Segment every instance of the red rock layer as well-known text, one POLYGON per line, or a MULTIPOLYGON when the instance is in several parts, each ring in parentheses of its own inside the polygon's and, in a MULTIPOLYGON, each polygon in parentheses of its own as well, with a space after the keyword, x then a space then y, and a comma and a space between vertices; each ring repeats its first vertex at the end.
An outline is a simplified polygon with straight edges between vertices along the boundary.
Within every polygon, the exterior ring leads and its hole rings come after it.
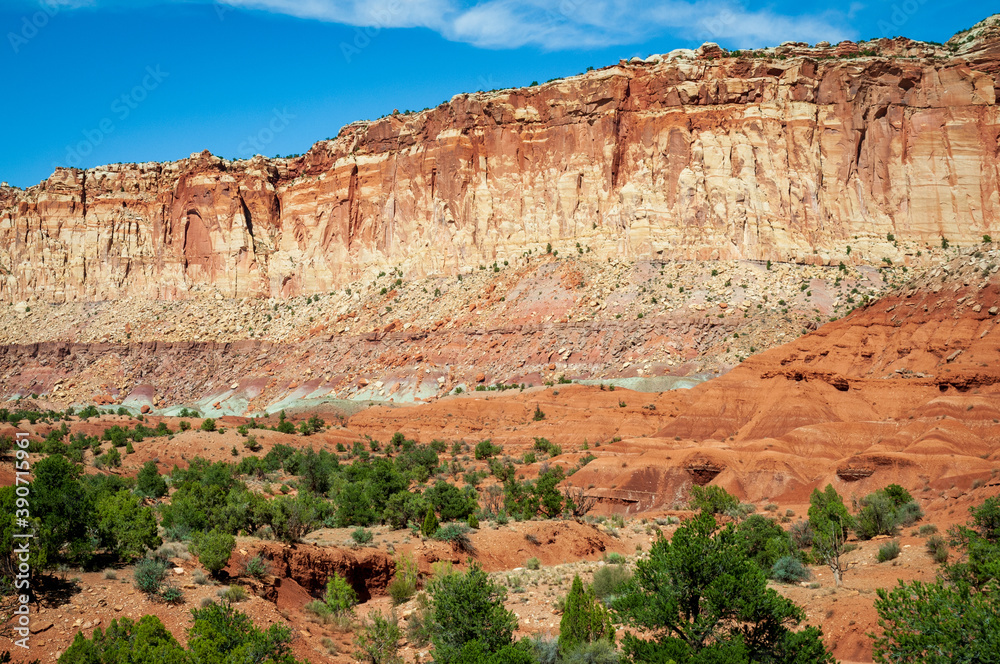
POLYGON ((389 266, 401 266, 408 276, 450 273, 515 256, 550 242, 567 251, 581 241, 600 256, 730 258, 809 262, 899 260, 943 236, 960 243, 1000 229, 1000 126, 997 30, 986 30, 951 51, 905 40, 872 42, 856 58, 843 48, 771 50, 763 57, 707 57, 627 63, 529 88, 458 96, 432 110, 350 125, 300 158, 228 162, 204 153, 178 162, 107 166, 86 171, 62 170, 29 191, 0 187, 0 297, 4 300, 103 300, 134 296, 163 299, 191 297, 206 290, 227 297, 290 295, 326 291, 389 266))

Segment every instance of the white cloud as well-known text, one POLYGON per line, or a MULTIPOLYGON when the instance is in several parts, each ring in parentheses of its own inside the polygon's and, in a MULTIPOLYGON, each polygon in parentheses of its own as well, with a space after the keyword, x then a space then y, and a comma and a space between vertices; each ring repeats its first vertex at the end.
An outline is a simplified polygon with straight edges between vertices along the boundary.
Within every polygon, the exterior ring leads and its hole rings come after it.
POLYGON ((449 0, 220 0, 219 4, 252 9, 259 9, 281 13, 301 18, 312 19, 358 26, 373 26, 391 28, 425 27, 440 30, 446 25, 446 16, 455 13, 455 8, 449 0))
MULTIPOLYGON (((813 10, 808 14, 793 16, 770 9, 749 10, 745 0, 541 0, 131 0, 131 5, 200 2, 279 13, 302 18, 364 27, 395 28, 429 28, 450 40, 493 49, 533 46, 549 50, 596 48, 634 43, 669 35, 692 42, 713 41, 736 48, 771 46, 787 40, 815 42, 822 40, 834 41, 857 37, 848 20, 864 6, 854 1, 847 10, 813 10)), ((36 0, 74 6, 121 5, 122 0, 36 0)))

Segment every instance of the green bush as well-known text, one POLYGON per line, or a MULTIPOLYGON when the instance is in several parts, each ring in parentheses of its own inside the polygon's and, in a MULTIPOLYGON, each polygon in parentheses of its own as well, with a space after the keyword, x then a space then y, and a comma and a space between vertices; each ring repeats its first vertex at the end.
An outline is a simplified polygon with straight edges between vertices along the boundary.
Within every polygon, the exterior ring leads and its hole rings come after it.
POLYGON ((525 568, 532 570, 536 570, 540 569, 541 564, 537 557, 533 557, 528 559, 525 563, 525 568))
POLYGON ((795 629, 805 617, 804 611, 766 585, 766 578, 757 565, 747 557, 732 525, 720 530, 713 515, 704 511, 678 528, 670 541, 660 537, 650 549, 649 557, 637 561, 635 578, 612 603, 617 616, 636 631, 623 636, 623 654, 632 661, 663 662, 683 656, 682 661, 705 662, 787 662, 829 664, 834 660, 823 644, 821 630, 811 626, 795 629))
POLYGON ((480 442, 476 445, 474 455, 477 460, 483 460, 488 459, 502 452, 502 448, 499 446, 493 445, 489 439, 487 439, 480 442))
POLYGON ((140 561, 135 565, 133 572, 133 583, 137 589, 149 595, 158 595, 162 588, 163 582, 166 576, 167 568, 166 562, 162 560, 147 558, 140 561))
POLYGON ((806 549, 812 546, 814 535, 810 523, 800 519, 789 528, 789 535, 793 544, 799 549, 806 549))
POLYGON ((224 601, 230 603, 235 603, 243 601, 247 598, 247 593, 243 587, 236 585, 232 585, 219 591, 219 597, 224 601))
POLYGON ((359 527, 352 532, 351 536, 355 543, 362 544, 368 544, 372 542, 374 538, 373 532, 362 527, 359 527))
POLYGON ((721 487, 713 485, 703 487, 695 485, 691 488, 690 501, 690 509, 702 511, 714 514, 723 514, 729 510, 735 508, 739 505, 739 500, 734 496, 721 487))
POLYGON ((263 578, 268 572, 268 565, 266 560, 258 554, 252 557, 247 559, 243 565, 243 575, 256 578, 263 578))
POLYGON ((152 461, 147 461, 143 466, 137 476, 136 492, 141 495, 152 498, 158 498, 167 494, 167 485, 163 477, 159 474, 156 463, 152 461))
POLYGON ((517 617, 503 606, 507 591, 502 586, 493 582, 477 563, 473 562, 466 573, 456 572, 444 574, 432 580, 429 589, 431 597, 431 614, 433 653, 434 660, 440 664, 455 664, 461 661, 463 648, 471 642, 478 642, 481 648, 480 661, 487 661, 490 656, 498 653, 513 643, 513 634, 517 626, 517 617))
POLYGON ((632 579, 632 572, 628 567, 619 565, 608 565, 599 568, 594 574, 593 581, 593 589, 597 598, 604 601, 618 593, 622 587, 632 579))
POLYGON ((350 611, 357 602, 357 595, 353 588, 344 577, 335 572, 328 580, 324 601, 330 611, 336 614, 342 614, 350 611))
POLYGON ((879 546, 877 558, 878 562, 885 562, 891 560, 893 560, 899 556, 901 551, 899 541, 893 540, 879 546))
POLYGON ((947 664, 958 662, 996 662, 1000 647, 1000 602, 995 593, 982 593, 965 583, 951 584, 941 579, 934 583, 902 583, 892 590, 877 589, 878 598, 874 604, 879 616, 879 629, 873 645, 873 659, 879 663, 947 664))
POLYGON ((780 558, 775 562, 770 571, 771 578, 783 583, 797 583, 808 580, 811 575, 808 569, 795 557, 788 555, 780 558))
POLYGON ((216 421, 212 418, 205 418, 200 427, 200 431, 212 432, 216 431, 216 421))
POLYGON ((565 655, 583 644, 603 640, 613 644, 615 635, 615 630, 609 613, 606 607, 598 601, 593 588, 585 588, 579 576, 575 575, 569 592, 565 600, 563 614, 560 622, 559 651, 565 655))
POLYGON ((433 537, 438 540, 448 542, 461 551, 472 552, 472 546, 468 536, 469 529, 467 525, 463 523, 452 523, 438 528, 433 537))
POLYGON ((172 664, 190 661, 189 656, 157 617, 146 614, 137 623, 126 617, 113 620, 104 632, 99 627, 94 629, 91 639, 86 638, 81 631, 77 633, 73 642, 58 659, 58 664, 172 664))
POLYGON ((468 486, 465 490, 443 481, 438 481, 424 493, 424 498, 439 515, 441 520, 446 521, 465 519, 479 508, 475 490, 468 486))
POLYGON ((197 556, 200 563, 213 575, 217 575, 226 565, 235 546, 235 538, 231 535, 215 528, 208 532, 196 532, 189 547, 190 551, 197 556))
POLYGON ((864 497, 861 501, 862 508, 856 517, 855 531, 859 539, 867 540, 879 535, 895 536, 899 527, 911 525, 923 516, 923 512, 907 491, 898 485, 894 484, 864 497))
POLYGON ((178 604, 183 603, 184 599, 182 590, 176 586, 168 585, 162 589, 160 596, 161 600, 169 604, 178 604))
POLYGON ((601 639, 591 642, 582 642, 566 652, 561 660, 561 664, 617 664, 622 661, 620 653, 611 642, 605 639, 601 639))
POLYGON ((439 523, 433 510, 428 507, 421 529, 422 534, 425 536, 430 537, 435 535, 439 528, 439 523))
POLYGON ((624 564, 626 561, 625 557, 620 554, 615 552, 611 552, 606 555, 606 561, 608 564, 617 565, 624 564))
POLYGON ((949 555, 948 543, 939 535, 932 535, 926 542, 926 547, 928 552, 936 563, 943 564, 947 562, 949 555))
POLYGON ((387 589, 394 605, 399 605, 407 601, 415 594, 418 580, 418 569, 416 563, 411 556, 404 555, 397 561, 395 574, 392 581, 388 585, 387 589))
POLYGON ((747 556, 755 562, 765 574, 770 574, 774 565, 780 558, 794 555, 795 550, 790 536, 780 525, 773 520, 764 516, 755 514, 747 518, 736 526, 736 532, 743 545, 747 556))
POLYGON ((142 557, 146 550, 159 546, 163 541, 157 535, 157 523, 151 508, 142 506, 137 496, 124 489, 112 494, 107 494, 98 500, 96 506, 96 528, 100 545, 107 551, 127 562, 142 557))
POLYGON ((376 611, 372 611, 355 637, 354 644, 357 650, 354 654, 356 659, 373 664, 402 664, 403 660, 398 654, 399 642, 403 634, 393 613, 387 618, 376 611))

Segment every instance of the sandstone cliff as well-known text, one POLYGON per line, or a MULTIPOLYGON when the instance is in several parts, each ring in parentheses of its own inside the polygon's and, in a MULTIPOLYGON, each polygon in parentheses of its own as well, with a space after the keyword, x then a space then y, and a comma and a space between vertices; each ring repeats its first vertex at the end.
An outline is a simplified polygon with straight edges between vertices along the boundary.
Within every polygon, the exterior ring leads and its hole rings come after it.
POLYGON ((30 190, 0 188, 0 298, 9 302, 37 299, 55 302, 124 298, 185 299, 205 290, 225 297, 286 296, 326 291, 389 266, 399 266, 410 277, 445 274, 516 256, 550 242, 559 250, 582 242, 603 256, 764 260, 804 262, 903 260, 943 237, 963 243, 1000 230, 1000 38, 986 22, 943 48, 902 39, 814 48, 794 44, 752 53, 726 54, 716 49, 625 63, 531 88, 458 96, 432 110, 350 125, 300 158, 230 162, 204 153, 178 162, 114 165, 84 171, 63 169, 30 190))

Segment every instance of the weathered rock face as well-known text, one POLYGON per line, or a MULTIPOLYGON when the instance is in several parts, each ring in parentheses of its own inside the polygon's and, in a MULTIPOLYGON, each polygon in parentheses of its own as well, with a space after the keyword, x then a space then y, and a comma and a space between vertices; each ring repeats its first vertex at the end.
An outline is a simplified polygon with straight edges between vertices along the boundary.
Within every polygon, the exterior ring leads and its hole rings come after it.
POLYGON ((785 46, 751 57, 664 59, 628 63, 526 89, 458 96, 433 110, 350 125, 300 158, 228 162, 204 153, 175 163, 108 166, 87 171, 58 170, 49 180, 26 191, 0 188, 0 298, 7 300, 100 300, 127 297, 182 299, 205 290, 227 297, 282 296, 325 291, 391 265, 411 276, 445 274, 515 256, 545 243, 571 250, 580 241, 599 256, 748 259, 808 262, 900 258, 944 236, 955 243, 1000 231, 1000 38, 988 28, 947 49, 904 40, 868 42, 860 52, 852 43, 821 49, 785 46))

